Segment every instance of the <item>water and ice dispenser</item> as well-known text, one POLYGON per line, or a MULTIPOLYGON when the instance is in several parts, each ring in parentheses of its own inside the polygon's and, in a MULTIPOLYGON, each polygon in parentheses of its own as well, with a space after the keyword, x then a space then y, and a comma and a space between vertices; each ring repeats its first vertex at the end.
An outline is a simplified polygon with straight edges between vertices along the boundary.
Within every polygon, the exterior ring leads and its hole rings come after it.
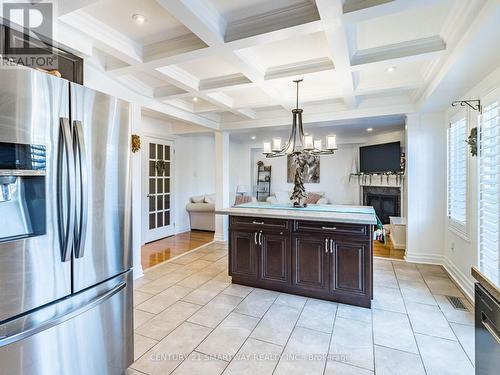
POLYGON ((0 242, 44 234, 46 230, 46 194, 45 190, 46 166, 46 150, 44 145, 36 145, 0 142, 0 242))

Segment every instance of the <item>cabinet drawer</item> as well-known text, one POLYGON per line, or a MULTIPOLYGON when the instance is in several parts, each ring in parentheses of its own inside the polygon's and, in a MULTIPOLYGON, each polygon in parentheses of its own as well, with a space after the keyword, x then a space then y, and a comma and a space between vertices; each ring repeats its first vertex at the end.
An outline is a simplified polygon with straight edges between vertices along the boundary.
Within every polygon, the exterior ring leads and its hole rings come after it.
POLYGON ((289 220, 281 219, 259 218, 255 217, 231 216, 230 223, 230 227, 239 227, 246 228, 254 230, 273 229, 278 230, 289 230, 289 220))
POLYGON ((369 238, 370 232, 370 226, 368 225, 351 224, 339 223, 323 222, 305 221, 295 221, 294 231, 299 232, 320 232, 325 234, 338 235, 355 235, 358 237, 364 237, 369 238))

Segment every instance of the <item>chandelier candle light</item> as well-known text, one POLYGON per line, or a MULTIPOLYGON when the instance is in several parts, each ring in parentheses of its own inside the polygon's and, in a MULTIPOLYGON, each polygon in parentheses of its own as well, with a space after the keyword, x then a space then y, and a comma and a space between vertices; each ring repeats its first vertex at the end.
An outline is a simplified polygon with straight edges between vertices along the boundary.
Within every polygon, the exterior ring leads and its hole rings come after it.
POLYGON ((273 138, 271 142, 264 142, 264 155, 268 158, 279 157, 287 155, 298 155, 302 154, 317 155, 324 155, 333 154, 337 148, 335 135, 328 135, 326 138, 326 148, 323 150, 323 144, 321 139, 314 140, 313 136, 304 134, 302 118, 303 109, 298 108, 299 83, 303 81, 302 79, 298 80, 293 80, 296 84, 296 108, 292 110, 293 118, 292 129, 287 142, 283 147, 281 138, 273 138))
POLYGON ((307 196, 304 186, 302 176, 306 165, 305 160, 307 156, 314 155, 331 155, 337 150, 336 135, 328 135, 326 138, 326 148, 323 149, 322 139, 316 139, 311 135, 305 135, 303 128, 302 117, 303 109, 298 109, 299 83, 304 80, 299 80, 293 80, 296 84, 296 108, 292 110, 293 118, 292 129, 287 142, 283 147, 281 138, 273 138, 271 142, 264 142, 263 146, 265 158, 271 158, 289 155, 293 156, 296 167, 293 192, 290 198, 293 202, 294 207, 304 207, 307 205, 303 202, 307 196))

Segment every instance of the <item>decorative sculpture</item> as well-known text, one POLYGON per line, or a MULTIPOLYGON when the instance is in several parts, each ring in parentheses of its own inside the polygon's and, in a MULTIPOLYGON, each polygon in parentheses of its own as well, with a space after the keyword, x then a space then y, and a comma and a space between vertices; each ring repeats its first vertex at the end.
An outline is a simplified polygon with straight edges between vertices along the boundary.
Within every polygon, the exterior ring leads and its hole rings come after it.
POLYGON ((308 205, 302 202, 307 196, 304 185, 302 176, 306 162, 301 156, 302 155, 298 154, 294 156, 297 167, 295 173, 294 182, 294 186, 292 194, 289 200, 293 201, 293 207, 305 207, 308 205))
POLYGON ((130 137, 132 138, 131 145, 131 149, 133 153, 135 153, 139 151, 141 147, 141 143, 140 136, 135 134, 134 134, 130 137))

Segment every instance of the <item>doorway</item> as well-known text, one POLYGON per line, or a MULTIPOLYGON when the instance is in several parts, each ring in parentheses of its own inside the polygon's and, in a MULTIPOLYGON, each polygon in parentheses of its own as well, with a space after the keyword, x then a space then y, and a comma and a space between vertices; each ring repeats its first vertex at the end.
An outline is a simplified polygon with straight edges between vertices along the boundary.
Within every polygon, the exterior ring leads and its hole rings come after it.
POLYGON ((145 145, 143 153, 143 181, 142 185, 143 199, 143 242, 150 242, 173 235, 174 234, 173 209, 173 183, 172 179, 173 173, 174 153, 173 142, 157 138, 145 137, 145 145))

